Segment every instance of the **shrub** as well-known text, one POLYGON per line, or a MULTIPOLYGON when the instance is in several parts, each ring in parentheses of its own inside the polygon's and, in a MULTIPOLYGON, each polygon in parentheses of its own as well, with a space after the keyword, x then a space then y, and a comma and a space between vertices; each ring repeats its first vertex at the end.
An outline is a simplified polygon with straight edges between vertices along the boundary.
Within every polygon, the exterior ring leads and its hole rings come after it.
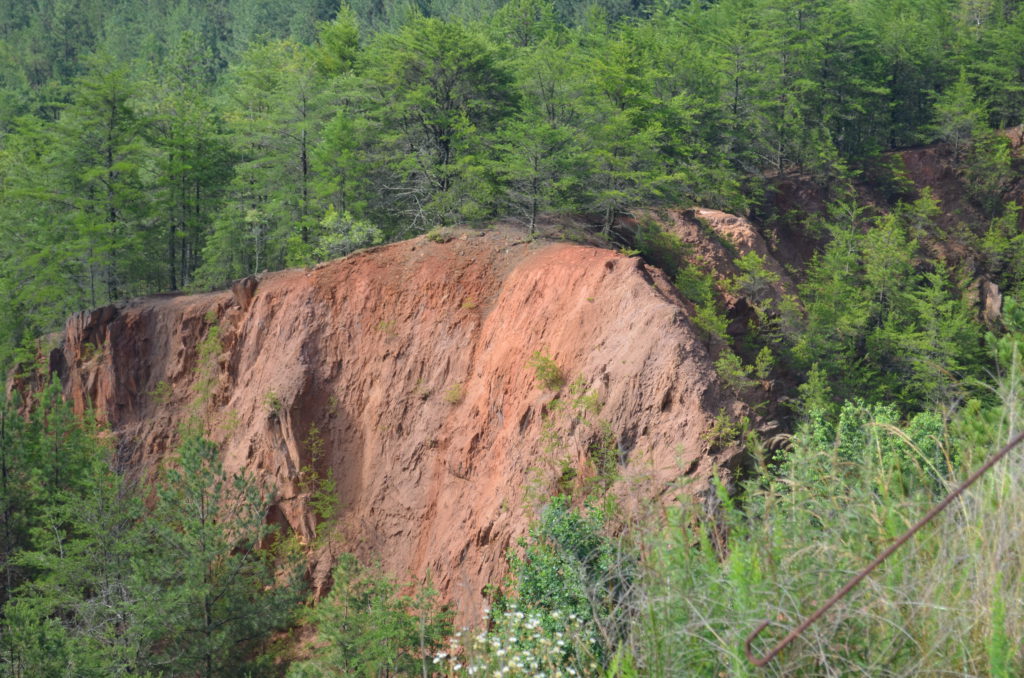
POLYGON ((534 370, 537 381, 546 389, 551 390, 558 390, 564 385, 565 381, 564 376, 556 362, 550 357, 538 350, 531 355, 528 365, 534 370))
POLYGON ((775 363, 775 359, 771 349, 767 346, 763 346, 756 357, 754 367, 754 373, 757 378, 765 381, 770 375, 775 363))
POLYGON ((523 611, 514 605, 504 612, 485 615, 482 625, 487 629, 464 640, 461 632, 453 637, 448 651, 437 652, 432 663, 442 665, 448 676, 507 676, 511 678, 532 678, 543 675, 552 678, 568 678, 574 676, 600 675, 599 666, 593 657, 597 640, 576 615, 555 610, 549 613, 548 618, 558 624, 558 630, 553 630, 542 622, 546 618, 536 611, 523 611))
MULTIPOLYGON (((563 630, 566 618, 577 621, 581 629, 587 631, 586 654, 603 663, 627 636, 638 607, 636 581, 639 570, 637 557, 631 550, 612 540, 608 531, 611 504, 588 503, 581 508, 572 507, 568 497, 557 496, 542 510, 539 520, 532 525, 527 539, 520 540, 522 555, 510 554, 509 561, 513 579, 514 599, 498 599, 496 606, 499 614, 524 613, 535 616, 542 627, 552 634, 563 630)), ((567 659, 573 656, 567 646, 567 659)))
POLYGON ((300 469, 298 484, 301 490, 309 495, 309 505, 316 517, 323 521, 330 520, 335 514, 337 507, 336 483, 332 467, 323 472, 319 469, 322 464, 324 443, 319 427, 315 424, 311 424, 303 442, 310 461, 300 469))
POLYGON ((682 242, 678 236, 662 230, 658 224, 651 220, 644 220, 639 226, 636 237, 636 246, 648 262, 660 268, 671 278, 675 278, 679 268, 690 253, 691 249, 688 245, 682 242))
POLYGON ((756 252, 751 251, 733 261, 741 272, 730 281, 731 287, 738 293, 746 297, 754 308, 763 314, 772 298, 774 286, 778 284, 780 279, 779 274, 768 269, 764 258, 760 257, 756 252))
POLYGON ((710 303, 702 305, 698 305, 692 320, 695 325, 702 331, 708 341, 717 339, 723 342, 728 342, 729 338, 727 332, 729 323, 727 318, 723 314, 719 312, 714 303, 710 303))
POLYGON ((715 290, 714 277, 692 264, 688 264, 679 269, 675 279, 675 285, 681 294, 698 306, 707 306, 713 302, 715 290))
POLYGON ((465 393, 465 389, 463 383, 455 383, 450 385, 443 395, 444 402, 454 405, 459 403, 463 400, 465 393))
POLYGON ((264 405, 269 412, 273 414, 279 414, 283 408, 283 404, 276 392, 271 390, 266 393, 264 397, 264 405))
POLYGON ((589 499, 604 492, 617 479, 620 450, 616 433, 609 421, 598 418, 603 405, 598 391, 588 391, 582 378, 578 378, 568 385, 564 397, 555 398, 546 406, 542 421, 541 439, 545 454, 541 459, 542 463, 534 467, 527 495, 531 502, 546 503, 552 491, 550 471, 556 472, 555 486, 558 494, 571 495, 578 492, 589 499), (577 470, 574 460, 584 460, 583 468, 577 470))
POLYGON ((401 588, 393 579, 377 574, 377 568, 365 568, 351 554, 343 554, 333 573, 334 589, 309 612, 306 621, 315 627, 317 634, 310 659, 292 664, 287 674, 289 678, 309 678, 327 675, 364 675, 417 676, 426 674, 434 656, 445 646, 445 641, 452 633, 452 612, 437 603, 435 592, 427 582, 416 596, 399 595, 401 588))
POLYGON ((726 348, 715 363, 715 368, 720 378, 737 394, 753 387, 754 384, 750 377, 753 367, 744 364, 739 356, 726 348))
POLYGON ((441 244, 447 243, 454 238, 454 234, 449 229, 443 228, 435 228, 426 233, 425 237, 428 241, 441 244))
POLYGON ((158 405, 164 405, 169 402, 173 395, 173 391, 169 383, 165 380, 161 380, 149 394, 150 398, 158 405))
POLYGON ((749 420, 745 417, 738 420, 734 419, 723 407, 717 413, 709 429, 701 436, 704 441, 712 446, 724 447, 740 442, 746 433, 749 426, 749 420))
MULTIPOLYGON (((385 239, 385 234, 381 229, 367 222, 355 218, 348 212, 338 213, 333 205, 328 207, 320 223, 318 231, 319 240, 313 251, 313 261, 325 261, 347 255, 359 249, 381 244, 385 239)), ((310 263, 299 258, 289 262, 293 264, 310 263)), ((288 243, 295 249, 301 250, 299 243, 288 243)))

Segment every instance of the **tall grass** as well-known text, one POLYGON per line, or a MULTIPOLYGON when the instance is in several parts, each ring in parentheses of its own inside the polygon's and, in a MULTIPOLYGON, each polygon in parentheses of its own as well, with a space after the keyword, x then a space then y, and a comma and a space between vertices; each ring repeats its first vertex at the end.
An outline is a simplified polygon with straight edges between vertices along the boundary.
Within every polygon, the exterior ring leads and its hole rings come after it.
POLYGON ((918 417, 903 428, 895 427, 893 411, 848 403, 835 424, 814 415, 796 434, 776 468, 766 468, 746 486, 740 505, 721 491, 716 500, 681 516, 674 529, 656 545, 646 583, 649 602, 633 647, 646 675, 673 676, 1024 676, 1024 450, 1013 452, 762 670, 754 667, 743 657, 743 639, 764 618, 773 620, 754 646, 762 654, 914 522, 1023 425, 1019 355, 1015 349, 995 405, 970 403, 945 425, 935 415, 918 417))

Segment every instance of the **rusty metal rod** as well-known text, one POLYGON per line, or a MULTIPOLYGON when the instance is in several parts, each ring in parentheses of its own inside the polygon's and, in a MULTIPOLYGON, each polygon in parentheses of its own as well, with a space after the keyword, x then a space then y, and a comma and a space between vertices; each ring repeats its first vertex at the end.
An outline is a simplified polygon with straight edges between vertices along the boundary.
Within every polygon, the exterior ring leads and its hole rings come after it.
POLYGON ((770 650, 767 654, 760 658, 754 656, 751 647, 752 643, 772 620, 764 620, 746 639, 744 649, 747 659, 756 666, 763 667, 824 614, 837 602, 846 595, 870 573, 911 538, 926 524, 942 511, 1013 449, 1024 440, 1024 430, 1013 438, 1003 448, 993 455, 964 482, 937 504, 923 517, 880 554, 867 566, 857 574, 770 650))

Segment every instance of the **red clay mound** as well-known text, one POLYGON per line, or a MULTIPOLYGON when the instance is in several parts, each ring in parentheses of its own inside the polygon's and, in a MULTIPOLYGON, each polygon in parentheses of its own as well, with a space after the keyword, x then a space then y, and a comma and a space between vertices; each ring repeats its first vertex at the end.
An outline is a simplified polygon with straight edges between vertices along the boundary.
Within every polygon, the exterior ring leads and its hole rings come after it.
POLYGON ((505 574, 505 551, 523 533, 536 506, 529 501, 570 480, 577 485, 594 479, 587 453, 597 429, 563 413, 550 419, 567 443, 554 451, 546 444, 544 414, 558 394, 597 392, 600 404, 590 423, 603 420, 613 436, 618 477, 612 493, 668 501, 680 491, 703 493, 717 468, 727 480, 740 455, 736 448, 711 445, 705 435, 720 410, 738 416, 744 407, 719 385, 703 342, 690 324, 684 305, 661 272, 609 250, 560 243, 528 242, 511 230, 461 234, 446 243, 417 239, 367 251, 308 270, 290 270, 240 282, 231 291, 189 296, 153 297, 73 316, 52 361, 79 411, 91 402, 119 436, 119 462, 134 472, 152 473, 175 446, 180 424, 197 416, 222 448, 227 469, 246 467, 276 484, 279 500, 269 518, 310 537, 315 522, 302 472, 320 447, 319 472, 331 469, 337 482, 336 538, 316 556, 315 580, 322 582, 331 565, 330 551, 351 550, 401 576, 430 574, 435 585, 458 605, 463 622, 477 618, 484 586, 505 574), (567 382, 559 391, 542 387, 529 363, 537 350, 554 360, 567 382))

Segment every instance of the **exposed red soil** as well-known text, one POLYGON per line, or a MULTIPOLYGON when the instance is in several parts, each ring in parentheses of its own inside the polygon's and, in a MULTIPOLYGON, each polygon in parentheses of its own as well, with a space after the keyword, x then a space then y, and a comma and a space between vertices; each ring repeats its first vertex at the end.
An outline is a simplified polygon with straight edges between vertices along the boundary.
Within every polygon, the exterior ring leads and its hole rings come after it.
POLYGON ((78 412, 92 404, 119 438, 119 460, 128 470, 151 475, 173 453, 181 423, 198 416, 222 448, 227 469, 247 468, 275 484, 279 498, 269 517, 309 539, 315 527, 300 469, 311 463, 313 426, 324 446, 320 472, 332 471, 337 482, 336 538, 314 558, 314 583, 323 584, 335 553, 348 549, 402 577, 431 575, 434 585, 458 606, 461 622, 477 620, 484 586, 499 582, 506 571, 505 552, 525 530, 536 509, 535 496, 555 489, 562 457, 578 469, 577 483, 587 478, 587 427, 566 417, 554 420, 570 444, 555 452, 545 451, 543 416, 558 392, 541 387, 528 363, 538 349, 554 359, 567 379, 601 395, 599 418, 609 422, 618 446, 619 479, 610 491, 637 501, 650 497, 669 503, 681 492, 702 495, 716 471, 727 480, 742 454, 737 448, 713 446, 705 437, 717 412, 743 415, 747 410, 718 382, 706 346, 689 322, 687 307, 662 273, 613 251, 558 242, 524 240, 521 232, 506 228, 458 235, 446 244, 420 238, 366 251, 308 270, 289 270, 238 283, 233 290, 199 295, 150 297, 73 316, 51 360, 78 412), (199 348, 215 324, 221 340, 204 362, 199 348))
MULTIPOLYGON (((777 299, 786 294, 796 294, 795 286, 787 272, 771 252, 765 240, 751 222, 745 218, 717 210, 702 208, 694 208, 689 210, 670 212, 671 223, 665 225, 667 230, 676 235, 693 249, 694 257, 704 269, 714 273, 719 280, 737 275, 740 271, 734 262, 735 258, 753 252, 764 260, 766 269, 779 277, 779 284, 774 286, 772 292, 777 299)), ((739 300, 734 294, 726 293, 727 302, 732 305, 739 300)))

